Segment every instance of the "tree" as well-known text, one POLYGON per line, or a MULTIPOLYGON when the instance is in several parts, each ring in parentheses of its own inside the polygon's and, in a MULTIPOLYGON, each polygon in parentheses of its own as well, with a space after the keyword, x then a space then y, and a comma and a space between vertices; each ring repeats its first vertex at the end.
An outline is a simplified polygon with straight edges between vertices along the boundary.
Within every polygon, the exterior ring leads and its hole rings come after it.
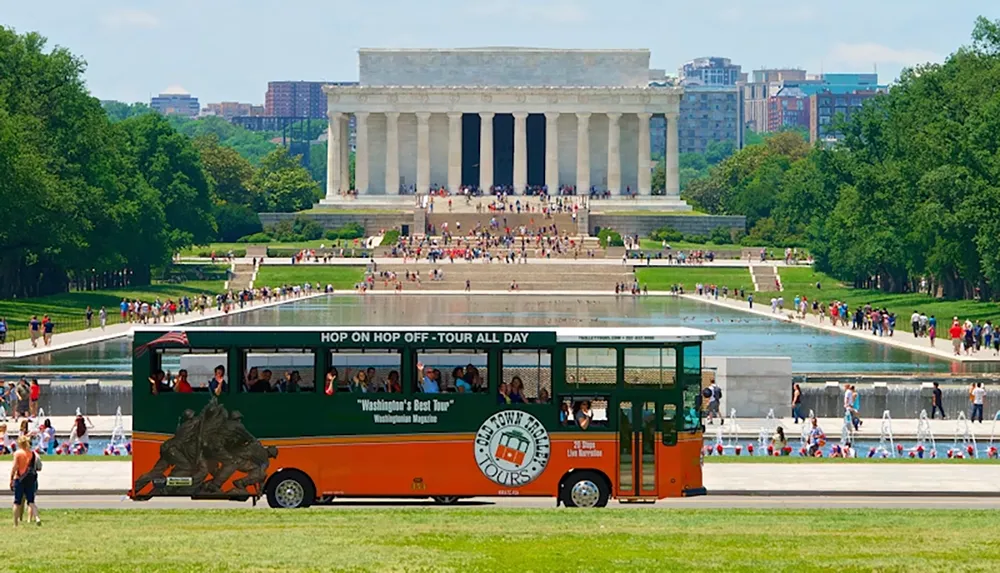
POLYGON ((309 208, 321 197, 319 187, 306 170, 301 166, 299 156, 290 156, 286 148, 278 148, 263 158, 253 180, 253 186, 260 194, 263 203, 254 207, 259 211, 282 212, 294 212, 309 208))
POLYGON ((130 104, 113 100, 108 100, 100 103, 112 122, 122 121, 131 117, 154 112, 146 103, 137 102, 130 104))

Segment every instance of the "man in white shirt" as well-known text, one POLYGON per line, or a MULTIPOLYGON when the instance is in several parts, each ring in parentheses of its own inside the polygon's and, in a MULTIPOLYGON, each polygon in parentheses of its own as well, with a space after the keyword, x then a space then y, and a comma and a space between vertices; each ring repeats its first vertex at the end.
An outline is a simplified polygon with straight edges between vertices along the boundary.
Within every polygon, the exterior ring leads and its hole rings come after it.
POLYGON ((915 310, 911 316, 911 325, 913 334, 915 338, 919 337, 920 333, 920 314, 915 310))
POLYGON ((970 417, 970 421, 974 421, 978 420, 982 424, 983 418, 983 411, 984 399, 986 392, 981 381, 980 381, 972 391, 973 401, 972 414, 970 417))

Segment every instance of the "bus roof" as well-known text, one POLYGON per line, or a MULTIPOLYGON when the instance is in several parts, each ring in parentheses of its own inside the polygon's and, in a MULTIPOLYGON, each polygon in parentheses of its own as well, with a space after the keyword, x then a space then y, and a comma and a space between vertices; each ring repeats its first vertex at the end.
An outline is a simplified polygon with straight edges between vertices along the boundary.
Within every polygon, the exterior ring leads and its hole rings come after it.
POLYGON ((132 330, 142 332, 170 332, 174 331, 215 332, 335 332, 339 331, 406 332, 447 331, 472 332, 536 332, 555 333, 557 342, 690 342, 712 340, 717 335, 711 331, 686 327, 530 327, 504 326, 491 327, 473 326, 355 326, 339 325, 334 326, 183 326, 176 328, 165 328, 161 326, 137 326, 132 330))

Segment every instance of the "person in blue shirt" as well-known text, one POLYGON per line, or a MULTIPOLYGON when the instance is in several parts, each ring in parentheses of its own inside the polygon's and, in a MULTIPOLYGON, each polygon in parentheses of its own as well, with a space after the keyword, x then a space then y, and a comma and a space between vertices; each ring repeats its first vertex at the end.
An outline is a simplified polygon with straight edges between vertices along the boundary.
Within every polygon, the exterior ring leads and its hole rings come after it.
POLYGON ((461 393, 472 393, 472 386, 465 380, 465 370, 461 367, 457 367, 453 369, 453 378, 456 392, 461 393))
POLYGON ((431 368, 424 368, 423 364, 418 363, 418 375, 421 371, 423 375, 420 385, 420 391, 424 393, 440 393, 440 389, 436 371, 431 368))
POLYGON ((5 318, 0 317, 0 344, 5 344, 8 330, 7 324, 5 318))
POLYGON ((29 331, 31 342, 33 347, 37 347, 37 341, 40 335, 41 322, 38 320, 37 315, 33 315, 29 322, 29 331))
POLYGON ((225 367, 222 365, 215 366, 213 378, 209 382, 209 389, 211 394, 218 396, 228 391, 228 386, 225 377, 225 367))

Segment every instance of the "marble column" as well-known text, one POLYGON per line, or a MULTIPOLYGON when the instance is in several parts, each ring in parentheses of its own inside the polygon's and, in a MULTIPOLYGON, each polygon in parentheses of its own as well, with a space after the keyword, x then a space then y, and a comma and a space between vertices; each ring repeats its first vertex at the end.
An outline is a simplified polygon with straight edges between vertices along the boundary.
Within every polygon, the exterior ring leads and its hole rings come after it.
POLYGON ((559 192, 559 168, 558 145, 558 124, 559 112, 545 112, 546 121, 545 144, 545 184, 550 195, 557 195, 559 192))
POLYGON ((620 143, 620 126, 619 121, 622 113, 613 112, 607 114, 609 127, 608 132, 608 158, 607 181, 607 187, 612 196, 616 196, 621 194, 620 143))
POLYGON ((462 158, 462 113, 456 112, 448 112, 449 126, 449 137, 447 183, 450 194, 457 194, 461 186, 462 158))
POLYGON ((369 150, 368 139, 368 126, 367 121, 369 116, 369 112, 359 112, 355 114, 356 127, 355 172, 355 189, 358 194, 367 194, 369 185, 369 161, 368 154, 369 150))
POLYGON ((520 195, 525 193, 525 189, 527 185, 527 146, 526 123, 527 113, 521 112, 513 113, 514 121, 514 155, 513 180, 514 194, 520 195))
POLYGON ((341 176, 340 180, 342 192, 346 193, 351 190, 350 173, 350 154, 349 125, 350 115, 345 113, 342 118, 340 123, 341 141, 340 149, 341 153, 340 165, 341 171, 341 176))
POLYGON ((665 114, 667 127, 666 142, 666 162, 665 166, 666 170, 665 177, 666 188, 665 193, 666 197, 679 198, 679 146, 678 113, 665 114))
POLYGON ((638 139, 638 194, 642 196, 651 196, 651 152, 650 129, 650 121, 652 114, 648 113, 638 113, 639 126, 638 139))
POLYGON ((589 126, 590 112, 582 112, 576 114, 577 120, 577 177, 576 181, 577 195, 582 196, 589 195, 590 185, 590 157, 589 126))
POLYGON ((340 180, 341 176, 340 159, 341 133, 339 127, 341 113, 335 112, 329 113, 327 162, 327 186, 326 193, 327 199, 334 199, 339 193, 341 186, 340 180))
POLYGON ((427 194, 430 190, 430 164, 429 131, 429 119, 431 114, 427 112, 417 112, 417 161, 416 194, 427 194))
POLYGON ((386 150, 385 173, 385 193, 388 195, 400 195, 399 166, 399 139, 398 124, 399 112, 386 112, 386 150))
POLYGON ((481 192, 488 195, 493 184, 493 126, 494 112, 480 112, 481 123, 480 138, 480 179, 479 184, 481 192))

